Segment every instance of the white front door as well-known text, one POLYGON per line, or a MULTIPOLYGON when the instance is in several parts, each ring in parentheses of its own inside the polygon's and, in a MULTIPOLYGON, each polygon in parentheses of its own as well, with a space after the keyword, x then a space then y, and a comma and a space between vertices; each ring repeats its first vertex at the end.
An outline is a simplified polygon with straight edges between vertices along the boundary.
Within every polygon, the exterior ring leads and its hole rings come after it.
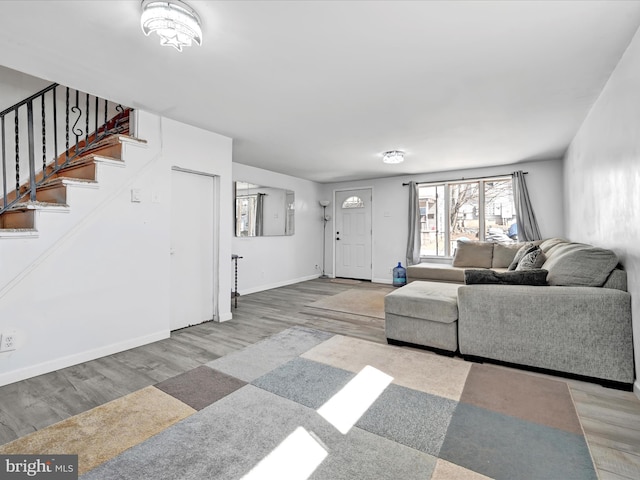
POLYGON ((336 192, 335 201, 335 227, 336 277, 371 280, 372 276, 372 256, 371 252, 372 238, 372 193, 371 189, 361 189, 359 190, 342 191, 336 192))
POLYGON ((171 331, 214 319, 215 304, 214 293, 214 177, 173 169, 172 174, 171 237, 171 331))

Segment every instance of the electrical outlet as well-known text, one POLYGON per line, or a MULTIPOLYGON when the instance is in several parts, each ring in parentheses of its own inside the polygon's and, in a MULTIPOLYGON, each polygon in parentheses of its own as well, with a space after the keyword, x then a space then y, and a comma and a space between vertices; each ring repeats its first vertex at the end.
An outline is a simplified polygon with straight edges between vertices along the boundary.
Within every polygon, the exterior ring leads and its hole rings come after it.
POLYGON ((15 343, 16 341, 15 332, 5 332, 0 338, 0 352, 12 351, 16 349, 15 343))

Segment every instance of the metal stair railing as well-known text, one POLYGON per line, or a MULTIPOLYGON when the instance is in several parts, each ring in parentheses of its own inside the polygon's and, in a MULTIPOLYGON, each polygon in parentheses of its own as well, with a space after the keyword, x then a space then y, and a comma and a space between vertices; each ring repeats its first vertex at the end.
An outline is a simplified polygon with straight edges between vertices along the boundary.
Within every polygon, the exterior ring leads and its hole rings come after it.
POLYGON ((107 136, 121 132, 130 110, 102 98, 54 83, 29 97, 4 110, 0 114, 1 157, 2 163, 2 202, 0 206, 0 214, 21 202, 28 201, 35 202, 37 189, 57 172, 88 151, 107 136), (64 134, 64 151, 59 151, 58 138, 64 134), (41 135, 36 139, 34 126, 38 122, 41 126, 41 135), (36 151, 41 152, 42 165, 36 166, 36 151), (7 124, 13 123, 13 135, 7 135, 7 124), (57 98, 58 89, 63 89, 64 99, 57 98), (7 151, 12 152, 13 161, 8 159, 7 151), (9 178, 15 178, 15 191, 13 182, 9 183, 9 178), (47 152, 54 152, 48 161, 47 152))

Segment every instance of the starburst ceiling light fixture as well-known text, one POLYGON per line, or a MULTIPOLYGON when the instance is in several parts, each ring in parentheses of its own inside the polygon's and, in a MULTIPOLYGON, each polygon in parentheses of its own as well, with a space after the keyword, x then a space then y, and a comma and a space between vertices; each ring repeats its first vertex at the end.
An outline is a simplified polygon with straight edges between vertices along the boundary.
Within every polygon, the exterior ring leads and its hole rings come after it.
POLYGON ((202 42, 202 32, 200 19, 196 11, 180 0, 159 1, 155 0, 142 0, 141 28, 146 36, 155 31, 161 39, 161 45, 174 47, 181 52, 183 47, 191 46, 193 41, 200 46, 202 42))
POLYGON ((404 151, 396 150, 391 150, 393 151, 388 151, 383 154, 383 162, 389 164, 397 164, 403 162, 405 153, 404 151))

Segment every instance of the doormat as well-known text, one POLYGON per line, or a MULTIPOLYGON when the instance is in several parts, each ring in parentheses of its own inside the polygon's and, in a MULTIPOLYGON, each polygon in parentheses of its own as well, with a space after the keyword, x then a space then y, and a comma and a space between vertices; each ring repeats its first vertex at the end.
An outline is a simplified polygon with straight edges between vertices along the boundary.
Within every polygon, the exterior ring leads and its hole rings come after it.
POLYGON ((307 305, 309 307, 377 318, 381 319, 385 319, 384 302, 384 297, 394 289, 391 287, 382 287, 374 289, 350 289, 335 295, 323 298, 307 305))

